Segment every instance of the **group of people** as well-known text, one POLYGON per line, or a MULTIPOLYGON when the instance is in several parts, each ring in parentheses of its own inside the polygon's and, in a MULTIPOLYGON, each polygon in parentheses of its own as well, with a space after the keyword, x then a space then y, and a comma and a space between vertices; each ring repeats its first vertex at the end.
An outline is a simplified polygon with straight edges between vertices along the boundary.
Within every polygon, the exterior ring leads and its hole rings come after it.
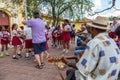
POLYGON ((86 28, 88 34, 90 34, 89 37, 85 36, 87 37, 85 40, 84 35, 86 35, 86 33, 85 29, 81 31, 80 32, 80 33, 77 40, 77 44, 78 44, 76 48, 74 56, 70 57, 69 56, 65 56, 61 57, 61 58, 66 65, 73 68, 74 69, 71 69, 67 70, 66 75, 67 75, 66 80, 116 80, 118 79, 118 75, 120 70, 120 52, 119 47, 120 47, 119 43, 120 39, 119 34, 120 36, 120 26, 118 22, 116 17, 113 18, 113 23, 110 25, 108 25, 108 19, 105 17, 97 16, 96 19, 91 22, 86 23, 84 27, 85 28, 86 28), (69 61, 69 59, 75 59, 75 61, 74 63, 69 61), (87 39, 89 40, 87 42, 86 39, 87 39), (92 38, 89 38, 90 37, 92 38))
MULTIPOLYGON (((63 24, 62 27, 59 25, 56 27, 53 26, 51 30, 40 17, 39 13, 36 10, 33 14, 34 19, 30 20, 23 21, 22 23, 25 25, 27 25, 27 27, 25 30, 24 26, 20 26, 20 29, 22 30, 18 30, 18 24, 14 23, 12 26, 12 37, 10 37, 10 33, 3 27, 0 33, 0 38, 2 47, 0 55, 0 57, 9 56, 10 54, 8 52, 8 45, 12 45, 13 46, 12 59, 18 60, 18 59, 22 57, 22 50, 25 48, 26 53, 25 56, 26 59, 29 59, 31 54, 35 56, 35 61, 39 62, 37 63, 39 64, 35 67, 41 69, 42 69, 44 64, 43 58, 44 54, 46 54, 46 58, 49 58, 50 56, 50 55, 47 51, 49 48, 48 43, 49 39, 51 42, 51 46, 59 48, 62 46, 63 46, 63 52, 68 54, 70 45, 69 44, 71 36, 71 33, 70 33, 73 28, 69 25, 69 21, 66 19, 65 19, 63 24)), ((74 35, 75 37, 75 33, 74 31, 74 35)), ((75 29, 74 30, 75 32, 75 29)))
POLYGON ((70 41, 75 41, 75 30, 76 32, 75 26, 73 23, 72 27, 67 19, 65 19, 63 24, 61 25, 63 26, 57 25, 59 26, 54 26, 54 23, 50 29, 47 25, 46 27, 46 31, 47 39, 49 40, 50 39, 52 41, 51 44, 52 47, 57 47, 58 49, 62 47, 63 47, 63 53, 69 53, 70 43, 70 41), (71 40, 72 39, 74 40, 71 40))
MULTIPOLYGON (((65 56, 60 57, 61 60, 67 65, 71 67, 73 67, 73 69, 67 70, 67 75, 66 80, 117 80, 119 71, 120 69, 120 52, 119 47, 120 31, 120 26, 116 19, 118 18, 114 17, 113 19, 113 23, 108 28, 108 19, 105 17, 97 16, 96 19, 91 22, 89 22, 82 26, 82 30, 77 34, 76 35, 78 36, 77 41, 77 45, 75 49, 75 53, 71 58, 71 59, 75 59, 75 63, 69 61, 70 58, 65 56)), ((37 60, 37 64, 35 67, 38 69, 42 69, 44 65, 44 61, 43 57, 46 52, 47 58, 49 58, 50 57, 48 52, 46 51, 49 49, 48 42, 50 39, 52 42, 52 46, 60 48, 61 45, 63 45, 63 50, 64 54, 69 52, 70 44, 70 37, 74 38, 75 36, 75 31, 74 27, 75 25, 74 24, 72 29, 69 22, 66 18, 61 28, 60 26, 54 27, 53 25, 52 29, 45 25, 45 22, 41 19, 38 11, 34 11, 33 14, 34 19, 30 20, 23 21, 22 24, 27 25, 27 29, 23 32, 23 27, 21 27, 21 32, 17 31, 18 25, 13 23, 12 28, 12 38, 10 41, 10 33, 7 32, 3 26, 1 33, 0 31, 0 35, 1 43, 2 47, 0 57, 4 56, 2 55, 9 56, 8 52, 5 51, 9 49, 8 48, 7 46, 10 42, 11 41, 14 48, 13 49, 13 54, 12 58, 16 60, 18 57, 22 58, 21 52, 23 48, 23 43, 25 43, 26 53, 26 58, 29 58, 31 52, 35 53, 34 54, 36 62, 37 60), (17 52, 18 45, 20 46, 18 51, 17 52)))

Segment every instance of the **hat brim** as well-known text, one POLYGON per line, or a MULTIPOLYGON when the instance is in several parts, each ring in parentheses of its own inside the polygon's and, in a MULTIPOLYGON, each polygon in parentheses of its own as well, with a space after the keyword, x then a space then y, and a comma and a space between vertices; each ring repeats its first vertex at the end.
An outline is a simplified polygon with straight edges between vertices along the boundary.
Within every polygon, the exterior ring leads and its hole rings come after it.
POLYGON ((89 27, 93 27, 99 29, 105 30, 109 30, 111 29, 107 27, 103 27, 95 25, 91 23, 87 23, 87 24, 89 27))

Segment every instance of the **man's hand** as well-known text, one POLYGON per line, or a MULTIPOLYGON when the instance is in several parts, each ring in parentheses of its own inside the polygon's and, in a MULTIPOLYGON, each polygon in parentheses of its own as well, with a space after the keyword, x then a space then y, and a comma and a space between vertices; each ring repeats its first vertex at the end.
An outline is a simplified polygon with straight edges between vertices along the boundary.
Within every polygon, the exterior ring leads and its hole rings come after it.
POLYGON ((61 59, 66 65, 68 62, 67 58, 63 56, 61 59))

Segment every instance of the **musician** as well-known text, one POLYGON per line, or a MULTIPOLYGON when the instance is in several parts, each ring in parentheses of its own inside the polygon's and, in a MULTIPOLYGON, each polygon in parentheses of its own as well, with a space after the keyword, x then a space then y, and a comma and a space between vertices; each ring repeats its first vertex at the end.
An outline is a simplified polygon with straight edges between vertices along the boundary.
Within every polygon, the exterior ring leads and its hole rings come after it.
MULTIPOLYGON (((88 42, 87 45, 87 46, 84 52, 83 53, 82 57, 80 58, 78 63, 77 64, 69 62, 65 57, 62 57, 63 62, 67 64, 68 66, 72 67, 77 70, 72 70, 70 71, 69 69, 70 74, 71 72, 72 71, 72 76, 70 80, 117 80, 118 75, 119 71, 120 63, 120 52, 114 40, 107 35, 106 30, 108 29, 107 26, 108 23, 107 18, 99 16, 91 23, 87 23, 87 25, 88 25, 90 29, 90 33, 91 33, 93 39, 88 42)), ((68 72, 67 74, 69 74, 68 72)))

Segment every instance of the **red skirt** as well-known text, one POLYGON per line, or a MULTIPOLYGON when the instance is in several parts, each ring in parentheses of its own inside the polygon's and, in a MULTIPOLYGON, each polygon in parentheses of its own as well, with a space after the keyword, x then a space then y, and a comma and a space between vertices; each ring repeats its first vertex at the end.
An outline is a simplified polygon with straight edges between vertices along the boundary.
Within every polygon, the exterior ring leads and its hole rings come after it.
POLYGON ((25 40, 25 48, 33 48, 32 39, 27 39, 29 40, 25 40))
POLYGON ((63 32, 62 36, 62 40, 65 41, 69 41, 70 39, 70 32, 63 32))
POLYGON ((22 45, 22 43, 20 39, 18 37, 14 36, 12 39, 12 44, 13 46, 22 45))
POLYGON ((62 36, 60 36, 56 38, 58 39, 56 40, 62 40, 62 36))
POLYGON ((3 45, 11 43, 10 42, 10 40, 6 37, 3 38, 6 40, 1 39, 1 44, 3 45))

